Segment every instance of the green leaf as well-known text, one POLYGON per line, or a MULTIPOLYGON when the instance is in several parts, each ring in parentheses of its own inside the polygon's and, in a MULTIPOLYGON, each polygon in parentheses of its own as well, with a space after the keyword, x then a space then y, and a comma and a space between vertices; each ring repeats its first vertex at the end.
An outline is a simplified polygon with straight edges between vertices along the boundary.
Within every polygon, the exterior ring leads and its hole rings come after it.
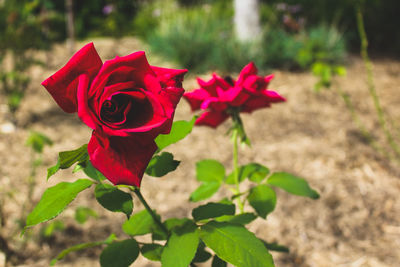
POLYGON ((197 117, 193 117, 191 121, 177 121, 173 123, 170 133, 165 135, 163 134, 159 135, 155 140, 159 150, 160 151, 166 147, 170 145, 179 141, 184 138, 191 132, 195 122, 196 118, 197 117))
POLYGON ((259 183, 263 181, 270 172, 268 168, 260 164, 256 163, 251 163, 247 165, 244 168, 243 172, 249 180, 254 182, 259 183))
POLYGON ((217 254, 219 258, 236 266, 245 267, 269 267, 274 266, 272 257, 262 242, 244 227, 236 224, 232 224, 224 222, 218 222, 212 221, 200 227, 200 237, 203 242, 217 254))
POLYGON ((65 229, 65 226, 63 222, 58 220, 55 220, 50 222, 41 229, 40 234, 42 237, 47 238, 51 237, 54 233, 56 231, 61 231, 65 229))
POLYGON ((57 163, 57 164, 53 166, 48 168, 47 171, 47 180, 56 173, 57 173, 57 172, 60 168, 60 166, 58 162, 57 163))
POLYGON ((289 193, 296 195, 309 197, 313 199, 318 199, 319 195, 315 190, 311 189, 307 182, 302 178, 293 175, 288 173, 283 172, 279 172, 273 174, 268 178, 267 183, 274 186, 281 188, 289 193))
POLYGON ((58 160, 60 165, 60 169, 65 169, 71 167, 74 163, 79 162, 85 161, 88 157, 87 146, 87 144, 83 145, 77 149, 69 151, 64 151, 59 153, 59 158, 58 160))
POLYGON ((191 193, 189 200, 193 202, 196 202, 210 198, 213 195, 217 192, 220 187, 220 182, 206 182, 202 184, 201 184, 195 191, 191 193))
POLYGON ((106 177, 92 165, 89 159, 84 163, 76 165, 78 166, 84 164, 83 172, 84 170, 84 172, 88 177, 100 182, 106 179, 106 177))
POLYGON ((32 212, 27 217, 25 229, 39 223, 47 221, 55 217, 65 209, 68 204, 74 200, 77 194, 91 186, 93 183, 93 181, 86 179, 80 179, 72 183, 66 182, 62 182, 54 186, 47 189, 43 194, 41 199, 32 212))
POLYGON ((125 221, 122 228, 125 233, 132 236, 141 235, 147 234, 152 232, 159 227, 157 225, 151 216, 147 211, 148 210, 143 210, 139 212, 130 217, 129 220, 125 221))
MULTIPOLYGON (((241 182, 247 177, 250 179, 248 180, 258 183, 265 179, 265 178, 269 173, 270 172, 268 168, 260 164, 256 163, 250 163, 248 164, 240 167, 239 170, 239 182, 241 182)), ((227 178, 225 182, 228 184, 235 184, 235 180, 234 173, 233 171, 227 178)))
POLYGON ((230 204, 216 203, 211 202, 193 209, 192 214, 193 218, 197 221, 199 221, 205 219, 213 218, 225 215, 234 215, 235 213, 235 206, 234 204, 230 204))
POLYGON ((271 243, 269 243, 263 240, 261 240, 264 244, 266 248, 270 251, 284 252, 287 253, 289 252, 289 248, 285 246, 281 245, 279 245, 279 244, 275 242, 271 243))
POLYGON ((144 257, 152 261, 161 261, 161 255, 164 247, 158 244, 153 243, 151 244, 144 244, 141 248, 141 252, 144 257))
POLYGON ((116 238, 117 237, 113 234, 111 234, 105 241, 101 241, 84 243, 73 246, 66 249, 61 252, 56 258, 51 261, 50 265, 53 266, 57 261, 62 259, 67 255, 72 252, 82 250, 84 249, 102 245, 105 244, 111 244, 116 238))
POLYGON ((52 145, 53 143, 50 138, 41 133, 35 131, 31 131, 29 136, 26 142, 26 145, 32 147, 33 150, 37 153, 42 153, 45 145, 52 145))
POLYGON ((164 152, 160 155, 157 155, 153 157, 149 163, 147 168, 146 170, 146 174, 156 177, 161 177, 165 175, 170 172, 174 171, 178 166, 180 163, 180 161, 174 160, 172 154, 168 152, 164 152))
POLYGON ((244 225, 249 223, 256 219, 257 217, 255 214, 251 213, 241 213, 243 214, 233 215, 226 215, 219 217, 218 217, 214 220, 221 222, 225 221, 233 224, 237 224, 244 225))
POLYGON ((173 228, 182 226, 186 224, 192 222, 193 224, 193 221, 187 218, 170 218, 165 221, 164 224, 168 231, 171 231, 173 228))
POLYGON ((268 214, 272 212, 275 208, 276 204, 276 194, 274 190, 267 185, 258 185, 258 186, 251 188, 249 195, 247 197, 248 200, 250 205, 252 206, 259 216, 265 219, 268 214))
POLYGON ((163 267, 186 267, 190 264, 196 253, 199 242, 199 238, 197 230, 197 226, 192 222, 188 221, 188 222, 181 226, 175 227, 172 232, 163 250, 161 257, 161 262, 163 267))
POLYGON ((111 211, 116 212, 122 212, 129 216, 132 212, 133 208, 133 204, 132 197, 130 194, 120 190, 117 188, 109 184, 97 184, 95 190, 95 196, 98 202, 105 208, 111 211))
POLYGON ((87 207, 78 207, 75 211, 75 219, 78 223, 82 224, 86 222, 90 216, 91 217, 98 218, 98 216, 96 212, 94 210, 87 207))
POLYGON ((334 67, 334 73, 340 76, 346 76, 347 74, 346 68, 343 66, 338 66, 334 67))
POLYGON ((139 254, 139 247, 137 242, 133 239, 127 239, 122 241, 113 243, 107 246, 102 252, 100 256, 100 261, 101 267, 128 267, 135 261, 139 254))
POLYGON ((207 160, 203 160, 196 163, 196 173, 197 179, 198 181, 209 182, 222 182, 225 177, 225 169, 223 165, 219 162, 215 160, 209 159, 205 159, 207 160))
POLYGON ((77 149, 69 151, 64 151, 59 153, 57 164, 49 168, 48 167, 47 180, 53 175, 60 169, 66 169, 72 166, 74 163, 78 162, 84 162, 88 159, 87 144, 83 145, 77 149))
POLYGON ((196 252, 194 259, 191 261, 196 262, 204 262, 211 258, 212 255, 208 252, 205 249, 205 245, 203 241, 199 242, 199 245, 196 252))
POLYGON ((221 259, 216 255, 214 255, 212 262, 211 267, 226 267, 227 265, 227 263, 221 259))
MULTIPOLYGON (((79 163, 76 165, 75 166, 72 172, 72 173, 76 173, 83 170, 85 168, 84 163, 79 163)), ((54 165, 53 167, 55 167, 54 165)))

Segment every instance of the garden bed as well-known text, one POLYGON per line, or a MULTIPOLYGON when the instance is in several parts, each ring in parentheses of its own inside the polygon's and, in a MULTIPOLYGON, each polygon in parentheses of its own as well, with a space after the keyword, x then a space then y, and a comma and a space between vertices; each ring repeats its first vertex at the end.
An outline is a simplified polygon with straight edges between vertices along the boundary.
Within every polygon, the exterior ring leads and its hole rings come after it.
MULTIPOLYGON (((252 141, 252 149, 244 148, 240 150, 241 156, 240 163, 257 162, 264 164, 274 171, 287 171, 303 177, 321 194, 321 198, 316 201, 279 192, 277 208, 267 219, 266 223, 256 220, 249 226, 256 235, 270 242, 275 241, 290 248, 290 253, 272 253, 277 266, 396 266, 400 264, 400 255, 396 249, 400 246, 400 166, 379 156, 363 139, 354 124, 339 95, 333 90, 314 93, 313 87, 317 80, 310 73, 294 73, 283 71, 274 71, 275 78, 269 87, 286 97, 288 102, 243 116, 248 135, 252 141)), ((69 56, 65 47, 60 45, 48 53, 49 57, 42 54, 37 56, 47 61, 49 68, 35 67, 31 69, 30 75, 32 82, 16 116, 18 125, 13 129, 4 99, 0 95, 0 161, 0 191, 2 200, 0 236, 6 237, 10 248, 18 253, 14 258, 16 266, 45 267, 61 250, 78 243, 104 239, 113 232, 122 237, 122 231, 119 227, 125 218, 121 213, 116 215, 101 208, 89 192, 82 193, 62 216, 66 224, 64 229, 47 239, 39 238, 40 225, 28 232, 25 244, 20 237, 17 225, 28 190, 26 183, 30 170, 30 148, 24 145, 30 130, 39 131, 52 138, 54 145, 45 149, 43 163, 38 170, 33 198, 37 202, 46 188, 61 180, 72 181, 72 174, 67 171, 61 172, 46 182, 46 168, 56 163, 58 151, 69 150, 88 142, 91 132, 76 116, 63 113, 40 83, 67 62, 69 56), (86 206, 95 210, 99 216, 81 225, 74 220, 74 209, 78 206, 86 206)), ((145 176, 142 182, 143 193, 163 218, 186 216, 195 205, 188 202, 188 195, 198 186, 193 168, 195 161, 205 158, 219 158, 226 166, 230 166, 231 153, 224 153, 232 147, 225 135, 229 126, 226 122, 216 130, 204 127, 196 127, 186 139, 168 148, 181 163, 177 170, 160 179, 145 176)), ((362 118, 375 137, 380 138, 377 121, 367 89, 365 71, 361 58, 353 56, 349 60, 347 77, 339 79, 340 87, 351 95, 362 114, 362 118)), ((398 91, 400 82, 400 62, 383 59, 373 60, 376 86, 383 105, 395 122, 400 120, 400 95, 398 91)), ((93 40, 102 59, 109 59, 117 55, 125 55, 144 48, 136 39, 126 38, 121 40, 103 39, 93 40)), ((99 247, 67 256, 58 266, 98 266, 99 247)), ((188 104, 183 99, 177 108, 176 119, 190 119, 192 115, 188 104)), ((194 76, 188 76, 184 83, 185 90, 191 90, 197 87, 194 76)), ((148 53, 150 64, 160 66, 172 66, 148 53)), ((141 257, 133 265, 138 266, 160 266, 141 257)), ((134 212, 142 209, 139 203, 135 202, 134 212)))

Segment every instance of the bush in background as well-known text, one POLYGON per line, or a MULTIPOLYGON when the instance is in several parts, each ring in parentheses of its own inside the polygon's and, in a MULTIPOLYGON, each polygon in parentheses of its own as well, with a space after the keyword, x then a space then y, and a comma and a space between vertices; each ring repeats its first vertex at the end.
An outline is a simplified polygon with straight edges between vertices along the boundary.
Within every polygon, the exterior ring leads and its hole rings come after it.
POLYGON ((271 21, 264 23, 264 34, 258 41, 252 44, 240 43, 235 39, 233 31, 233 7, 225 2, 224 7, 221 3, 213 5, 208 4, 185 7, 180 7, 170 1, 169 9, 164 5, 161 10, 165 13, 159 14, 157 18, 146 15, 157 13, 160 9, 159 5, 154 2, 154 6, 146 5, 146 12, 137 16, 137 20, 146 25, 150 25, 155 29, 147 31, 144 37, 150 46, 151 50, 175 62, 182 67, 188 68, 196 72, 201 72, 211 69, 217 69, 223 72, 237 72, 250 61, 254 61, 261 68, 265 70, 273 68, 283 68, 295 70, 302 69, 309 69, 314 62, 338 63, 342 62, 346 53, 345 41, 342 34, 332 26, 330 27, 322 25, 308 29, 299 27, 294 29, 289 27, 281 22, 281 14, 271 7, 263 6, 263 17, 270 17, 271 21))
POLYGON ((184 67, 189 68, 195 72, 202 72, 211 69, 217 69, 223 71, 238 71, 247 63, 250 56, 251 50, 249 46, 241 44, 234 39, 232 34, 232 13, 226 14, 222 14, 218 11, 220 7, 207 5, 200 8, 185 8, 166 14, 161 15, 159 24, 154 31, 149 31, 146 37, 152 51, 158 53, 184 67))

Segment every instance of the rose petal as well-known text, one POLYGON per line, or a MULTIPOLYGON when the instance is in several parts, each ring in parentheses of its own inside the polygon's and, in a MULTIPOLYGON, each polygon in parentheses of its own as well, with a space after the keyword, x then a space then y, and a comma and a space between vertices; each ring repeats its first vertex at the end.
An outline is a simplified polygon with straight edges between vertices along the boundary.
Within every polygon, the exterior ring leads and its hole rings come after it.
POLYGON ((197 125, 202 125, 209 126, 215 128, 221 124, 223 122, 229 117, 229 115, 223 112, 217 112, 209 111, 211 112, 206 112, 202 113, 195 123, 197 125))
POLYGON ((211 97, 207 99, 201 104, 200 108, 206 110, 206 109, 210 109, 214 111, 218 111, 220 112, 226 110, 228 107, 226 103, 221 102, 221 100, 217 98, 211 97))
POLYGON ((150 67, 143 51, 139 51, 123 57, 117 57, 111 60, 106 61, 93 82, 89 92, 89 97, 96 95, 97 99, 103 92, 103 87, 117 83, 131 81, 135 81, 137 87, 144 88, 157 93, 161 88, 157 80, 156 82, 150 81, 151 87, 145 82, 150 78, 156 79, 156 76, 150 67))
POLYGON ((172 120, 172 114, 169 118, 170 114, 166 114, 166 109, 170 108, 162 101, 165 101, 164 97, 159 95, 155 95, 151 92, 138 88, 141 93, 145 95, 144 100, 143 97, 137 98, 137 91, 122 91, 115 94, 122 95, 126 95, 126 97, 131 98, 132 104, 131 108, 134 113, 128 114, 132 118, 127 118, 126 124, 122 126, 120 125, 114 125, 117 127, 113 127, 105 123, 101 124, 103 130, 107 135, 114 136, 130 136, 136 133, 146 133, 149 137, 155 138, 159 133, 163 133, 165 128, 168 123, 168 120, 172 120), (141 105, 142 109, 135 110, 135 101, 137 105, 141 105), (147 101, 149 106, 145 105, 144 101, 147 101), (152 114, 142 114, 143 112, 152 114))
POLYGON ((246 101, 242 107, 241 111, 243 112, 247 112, 249 113, 254 111, 255 110, 263 108, 268 107, 273 103, 277 103, 286 101, 286 99, 282 97, 274 91, 265 90, 265 91, 260 92, 262 93, 256 96, 253 96, 246 101))
POLYGON ((98 122, 97 118, 93 113, 91 109, 89 108, 87 92, 89 82, 89 78, 88 75, 82 74, 84 75, 79 76, 79 85, 77 90, 78 108, 78 115, 81 120, 92 129, 95 129, 98 122))
POLYGON ((151 66, 152 69, 161 83, 162 87, 166 88, 167 87, 176 87, 181 88, 182 86, 183 76, 187 73, 187 69, 174 69, 164 68, 153 66, 151 66))
POLYGON ((274 77, 274 74, 270 74, 270 75, 265 76, 264 79, 267 84, 269 84, 274 77))
POLYGON ((210 94, 205 90, 201 88, 193 91, 184 93, 183 97, 188 101, 191 107, 192 111, 199 110, 203 101, 210 97, 210 94))
POLYGON ((254 111, 255 110, 263 108, 270 107, 271 103, 268 97, 261 95, 257 95, 259 96, 253 96, 246 101, 242 106, 241 111, 244 112, 250 113, 254 111))
POLYGON ((277 92, 270 90, 266 90, 262 92, 264 93, 263 94, 269 98, 271 103, 285 102, 287 100, 284 97, 280 96, 277 92))
POLYGON ((239 75, 238 79, 236 83, 237 86, 243 86, 244 82, 248 77, 252 75, 256 75, 258 71, 254 63, 252 62, 251 62, 243 68, 239 75))
POLYGON ((245 92, 242 87, 235 86, 233 87, 223 93, 220 97, 220 101, 223 102, 225 102, 231 106, 236 106, 234 107, 240 106, 249 98, 249 94, 245 92))
POLYGON ((54 74, 44 81, 43 80, 42 84, 52 96, 57 103, 65 112, 72 113, 78 111, 77 94, 77 89, 79 85, 79 76, 83 74, 87 74, 89 79, 89 84, 94 78, 102 66, 102 62, 94 47, 93 43, 89 43, 82 48, 70 59, 66 65, 54 74))
POLYGON ((159 98, 158 99, 163 106, 165 114, 167 118, 166 122, 164 126, 164 129, 160 129, 160 133, 167 134, 169 133, 172 126, 173 120, 174 115, 176 107, 184 93, 184 89, 183 88, 175 87, 167 87, 162 90, 159 94, 159 98))
POLYGON ((258 92, 266 89, 268 84, 267 83, 263 77, 255 75, 250 75, 243 83, 243 88, 252 94, 257 94, 258 92))
POLYGON ((157 147, 153 139, 149 139, 146 137, 137 136, 127 137, 111 137, 107 138, 94 131, 91 139, 88 145, 88 151, 90 159, 94 167, 100 171, 103 175, 115 185, 120 184, 131 185, 139 187, 145 170, 157 147), (109 146, 103 146, 100 144, 104 143, 104 138, 109 140, 109 146))
POLYGON ((205 81, 199 78, 197 78, 197 81, 201 88, 209 93, 210 96, 214 97, 218 97, 217 91, 216 86, 217 88, 217 84, 215 79, 214 77, 208 81, 205 81))

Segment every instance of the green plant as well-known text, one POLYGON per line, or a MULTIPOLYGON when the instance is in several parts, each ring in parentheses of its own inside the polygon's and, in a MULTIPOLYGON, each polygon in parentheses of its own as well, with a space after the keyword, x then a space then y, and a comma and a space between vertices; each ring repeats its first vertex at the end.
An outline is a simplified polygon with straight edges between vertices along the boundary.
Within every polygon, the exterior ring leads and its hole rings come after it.
POLYGON ((18 1, 14 1, 6 0, 0 7, 0 85, 0 89, 6 97, 8 106, 12 116, 20 105, 21 101, 24 96, 29 84, 30 79, 26 72, 32 65, 41 63, 34 58, 30 50, 46 49, 49 48, 53 37, 52 33, 49 29, 49 19, 53 15, 48 9, 52 6, 49 1, 42 0, 30 1, 26 0, 18 1), (4 63, 6 57, 9 64, 4 63))
MULTIPOLYGON (((347 109, 348 109, 354 122, 362 135, 373 148, 387 159, 400 161, 400 147, 392 132, 394 130, 398 130, 392 121, 390 121, 382 106, 374 83, 373 66, 368 54, 368 41, 365 29, 362 8, 363 1, 358 1, 355 5, 355 12, 360 42, 360 52, 366 70, 367 78, 367 88, 372 100, 373 104, 380 128, 385 138, 385 143, 376 138, 366 126, 360 117, 355 105, 349 95, 341 88, 339 84, 334 84, 334 87, 343 100, 347 109)), ((345 68, 341 66, 333 65, 328 59, 327 63, 323 62, 317 62, 312 65, 313 74, 317 76, 319 79, 315 86, 316 91, 318 91, 322 88, 330 88, 335 81, 335 76, 342 76, 346 75, 345 68)))
POLYGON ((335 64, 342 63, 346 55, 346 48, 345 41, 342 34, 333 26, 328 27, 324 25, 321 25, 316 27, 302 33, 300 37, 301 37, 302 47, 298 52, 296 58, 296 62, 303 68, 309 68, 313 63, 318 62, 322 62, 330 64, 335 64))
POLYGON ((263 38, 258 51, 258 56, 255 60, 256 64, 260 66, 265 69, 272 68, 277 68, 294 69, 299 67, 296 61, 296 58, 300 49, 301 49, 303 45, 296 34, 290 34, 279 28, 274 29, 272 28, 267 28, 264 33, 263 38))
POLYGON ((248 45, 239 43, 233 37, 232 32, 231 17, 222 15, 211 7, 211 9, 203 8, 192 8, 184 9, 162 18, 159 25, 155 31, 151 32, 148 38, 148 42, 152 51, 160 54, 186 68, 190 68, 195 71, 199 72, 203 72, 210 69, 218 69, 224 71, 238 71, 242 66, 248 62, 251 56, 252 50, 248 45))

